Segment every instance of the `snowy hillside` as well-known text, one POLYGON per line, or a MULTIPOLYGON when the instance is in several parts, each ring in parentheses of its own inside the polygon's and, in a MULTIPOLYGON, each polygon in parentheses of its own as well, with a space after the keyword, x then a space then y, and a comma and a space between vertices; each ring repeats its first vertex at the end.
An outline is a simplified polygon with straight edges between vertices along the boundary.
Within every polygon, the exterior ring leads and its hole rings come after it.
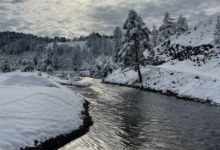
MULTIPOLYGON (((217 19, 220 14, 220 12, 216 14, 211 16, 200 22, 183 33, 178 36, 178 34, 176 34, 170 37, 170 39, 158 45, 154 48, 154 65, 159 65, 168 62, 172 60, 183 61, 188 59, 194 62, 193 66, 194 65, 199 66, 203 65, 208 61, 213 58, 219 58, 220 48, 219 46, 215 44, 215 40, 214 35, 217 23, 217 19)), ((145 51, 145 57, 149 56, 148 55, 148 51, 145 51)))
POLYGON ((214 30, 216 26, 217 21, 217 17, 220 16, 220 13, 218 13, 208 17, 202 21, 189 28, 186 32, 179 36, 175 35, 171 37, 170 42, 171 40, 171 44, 179 44, 189 46, 198 46, 204 44, 215 44, 213 43, 214 39, 213 38, 214 30))

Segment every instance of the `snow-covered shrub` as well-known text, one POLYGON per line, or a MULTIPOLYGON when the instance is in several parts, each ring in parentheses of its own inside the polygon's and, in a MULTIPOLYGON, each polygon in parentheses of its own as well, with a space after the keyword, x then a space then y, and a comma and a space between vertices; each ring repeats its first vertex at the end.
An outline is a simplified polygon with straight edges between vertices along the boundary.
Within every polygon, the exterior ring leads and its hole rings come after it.
POLYGON ((160 52, 160 48, 156 50, 157 55, 155 55, 154 60, 154 65, 159 65, 166 62, 170 60, 176 60, 181 61, 189 59, 194 62, 199 61, 205 62, 209 57, 215 54, 215 51, 213 51, 214 46, 210 44, 204 44, 200 46, 185 46, 178 44, 173 44, 171 45, 169 41, 163 43, 164 47, 163 48, 164 51, 160 52))
POLYGON ((35 70, 34 62, 31 60, 24 59, 22 62, 22 72, 31 72, 35 70))
POLYGON ((1 72, 10 72, 14 70, 14 69, 10 63, 7 58, 3 58, 0 62, 0 68, 1 72))

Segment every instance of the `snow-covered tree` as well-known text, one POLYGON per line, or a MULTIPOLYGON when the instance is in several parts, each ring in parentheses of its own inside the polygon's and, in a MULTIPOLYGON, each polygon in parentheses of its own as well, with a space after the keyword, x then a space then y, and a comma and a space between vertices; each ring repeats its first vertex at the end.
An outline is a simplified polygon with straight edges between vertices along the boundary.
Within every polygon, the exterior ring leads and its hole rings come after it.
POLYGON ((173 18, 170 17, 170 13, 169 12, 165 12, 163 24, 160 26, 159 31, 159 43, 163 42, 164 41, 169 39, 170 37, 171 36, 175 34, 176 32, 176 23, 175 23, 173 18))
POLYGON ((43 58, 43 57, 45 54, 46 48, 42 45, 37 45, 34 50, 32 58, 35 65, 36 66, 38 66, 40 62, 43 58))
POLYGON ((31 72, 35 70, 35 67, 33 66, 35 66, 33 61, 31 60, 24 59, 22 62, 22 71, 25 72, 31 72))
POLYGON ((151 42, 153 47, 157 46, 158 44, 158 37, 159 33, 155 25, 153 25, 153 29, 151 33, 151 42))
POLYGON ((101 52, 100 50, 102 45, 101 44, 101 37, 98 33, 92 32, 89 36, 89 37, 86 44, 87 44, 87 46, 95 57, 99 56, 101 52))
POLYGON ((181 14, 180 13, 176 27, 178 35, 179 35, 184 32, 188 29, 188 24, 186 18, 181 14))
POLYGON ((108 42, 106 37, 102 36, 101 41, 100 45, 101 43, 101 49, 99 50, 100 52, 101 53, 99 54, 104 53, 107 51, 108 42))
POLYGON ((75 46, 73 50, 72 51, 72 60, 71 58, 72 62, 71 61, 72 64, 72 69, 76 71, 78 71, 81 65, 82 65, 82 60, 81 49, 78 45, 76 48, 75 46))
POLYGON ((215 44, 220 44, 220 16, 218 16, 217 21, 216 27, 214 33, 214 40, 215 44))
POLYGON ((116 27, 116 28, 113 33, 114 48, 114 57, 113 55, 115 63, 119 62, 118 61, 118 56, 119 58, 118 54, 121 48, 122 48, 122 44, 121 40, 122 36, 122 31, 120 27, 116 27))
POLYGON ((139 79, 140 82, 142 82, 142 78, 140 70, 139 65, 145 65, 146 61, 146 60, 143 54, 143 51, 147 49, 151 49, 151 47, 149 43, 150 41, 149 35, 150 31, 149 30, 145 25, 145 24, 142 19, 137 13, 136 11, 130 9, 128 17, 126 20, 124 24, 124 28, 123 28, 126 32, 124 36, 123 45, 123 46, 119 53, 119 64, 123 67, 129 67, 133 68, 138 71, 139 79))
POLYGON ((48 48, 48 50, 47 48, 44 54, 43 59, 38 63, 37 70, 44 72, 47 72, 47 68, 53 68, 53 52, 52 48, 48 48))
POLYGON ((55 41, 53 44, 51 53, 52 57, 52 69, 54 70, 58 69, 58 65, 59 53, 58 54, 59 47, 58 43, 55 41))
POLYGON ((4 54, 2 59, 1 57, 0 64, 0 68, 1 72, 10 72, 14 70, 14 69, 7 58, 6 54, 5 56, 4 54))
POLYGON ((107 38, 105 38, 104 46, 103 44, 102 43, 102 48, 104 47, 104 49, 103 48, 102 52, 105 56, 112 56, 114 52, 113 53, 114 50, 112 40, 111 40, 107 38))

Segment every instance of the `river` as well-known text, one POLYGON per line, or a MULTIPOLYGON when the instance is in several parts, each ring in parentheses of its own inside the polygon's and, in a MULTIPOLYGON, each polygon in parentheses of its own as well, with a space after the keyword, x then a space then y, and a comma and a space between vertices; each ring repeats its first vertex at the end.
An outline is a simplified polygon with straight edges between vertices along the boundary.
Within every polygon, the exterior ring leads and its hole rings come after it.
POLYGON ((162 95, 158 93, 148 92, 126 87, 101 83, 100 79, 84 78, 83 80, 92 83, 91 87, 82 88, 74 87, 69 87, 75 92, 90 102, 90 114, 94 122, 94 124, 88 133, 77 139, 59 150, 149 150, 216 150, 220 150, 220 107, 211 106, 195 102, 178 99, 172 96, 162 95))

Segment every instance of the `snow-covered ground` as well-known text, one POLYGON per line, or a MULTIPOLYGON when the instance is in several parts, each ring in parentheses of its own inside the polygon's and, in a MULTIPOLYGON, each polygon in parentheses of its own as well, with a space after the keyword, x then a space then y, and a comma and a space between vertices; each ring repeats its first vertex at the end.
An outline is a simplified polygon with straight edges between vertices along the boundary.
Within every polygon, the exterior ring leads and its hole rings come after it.
MULTIPOLYGON (((220 60, 216 60, 212 59, 207 64, 200 67, 191 65, 194 63, 188 60, 180 62, 177 61, 176 63, 171 62, 158 66, 142 68, 141 71, 143 75, 143 84, 144 88, 150 88, 151 90, 162 91, 163 93, 167 93, 171 92, 176 94, 180 97, 185 97, 194 99, 198 99, 202 101, 210 100, 212 104, 220 104, 220 68, 219 66, 220 60)), ((137 72, 130 70, 126 71, 122 71, 120 70, 116 70, 105 79, 105 82, 128 85, 138 85, 137 80, 138 80, 138 76, 137 72)))
POLYGON ((31 73, 13 72, 11 73, 0 73, 0 150, 12 150, 27 146, 34 146, 34 141, 36 140, 40 142, 56 136, 60 134, 66 134, 78 129, 83 123, 83 119, 81 113, 84 109, 83 104, 84 100, 76 95, 69 89, 55 82, 52 77, 51 77, 44 73, 41 77, 37 77, 37 73, 31 73))
POLYGON ((90 83, 86 82, 78 81, 78 78, 71 78, 67 80, 58 78, 59 77, 55 77, 54 80, 55 81, 58 83, 62 84, 63 85, 75 86, 80 87, 89 87, 90 85, 90 83))
POLYGON ((216 13, 216 14, 209 16, 205 19, 196 24, 188 29, 186 32, 179 36, 173 35, 170 40, 171 42, 171 44, 178 44, 190 46, 198 46, 204 44, 214 44, 213 39, 214 29, 215 31, 217 21, 217 17, 220 16, 220 13, 216 13))

